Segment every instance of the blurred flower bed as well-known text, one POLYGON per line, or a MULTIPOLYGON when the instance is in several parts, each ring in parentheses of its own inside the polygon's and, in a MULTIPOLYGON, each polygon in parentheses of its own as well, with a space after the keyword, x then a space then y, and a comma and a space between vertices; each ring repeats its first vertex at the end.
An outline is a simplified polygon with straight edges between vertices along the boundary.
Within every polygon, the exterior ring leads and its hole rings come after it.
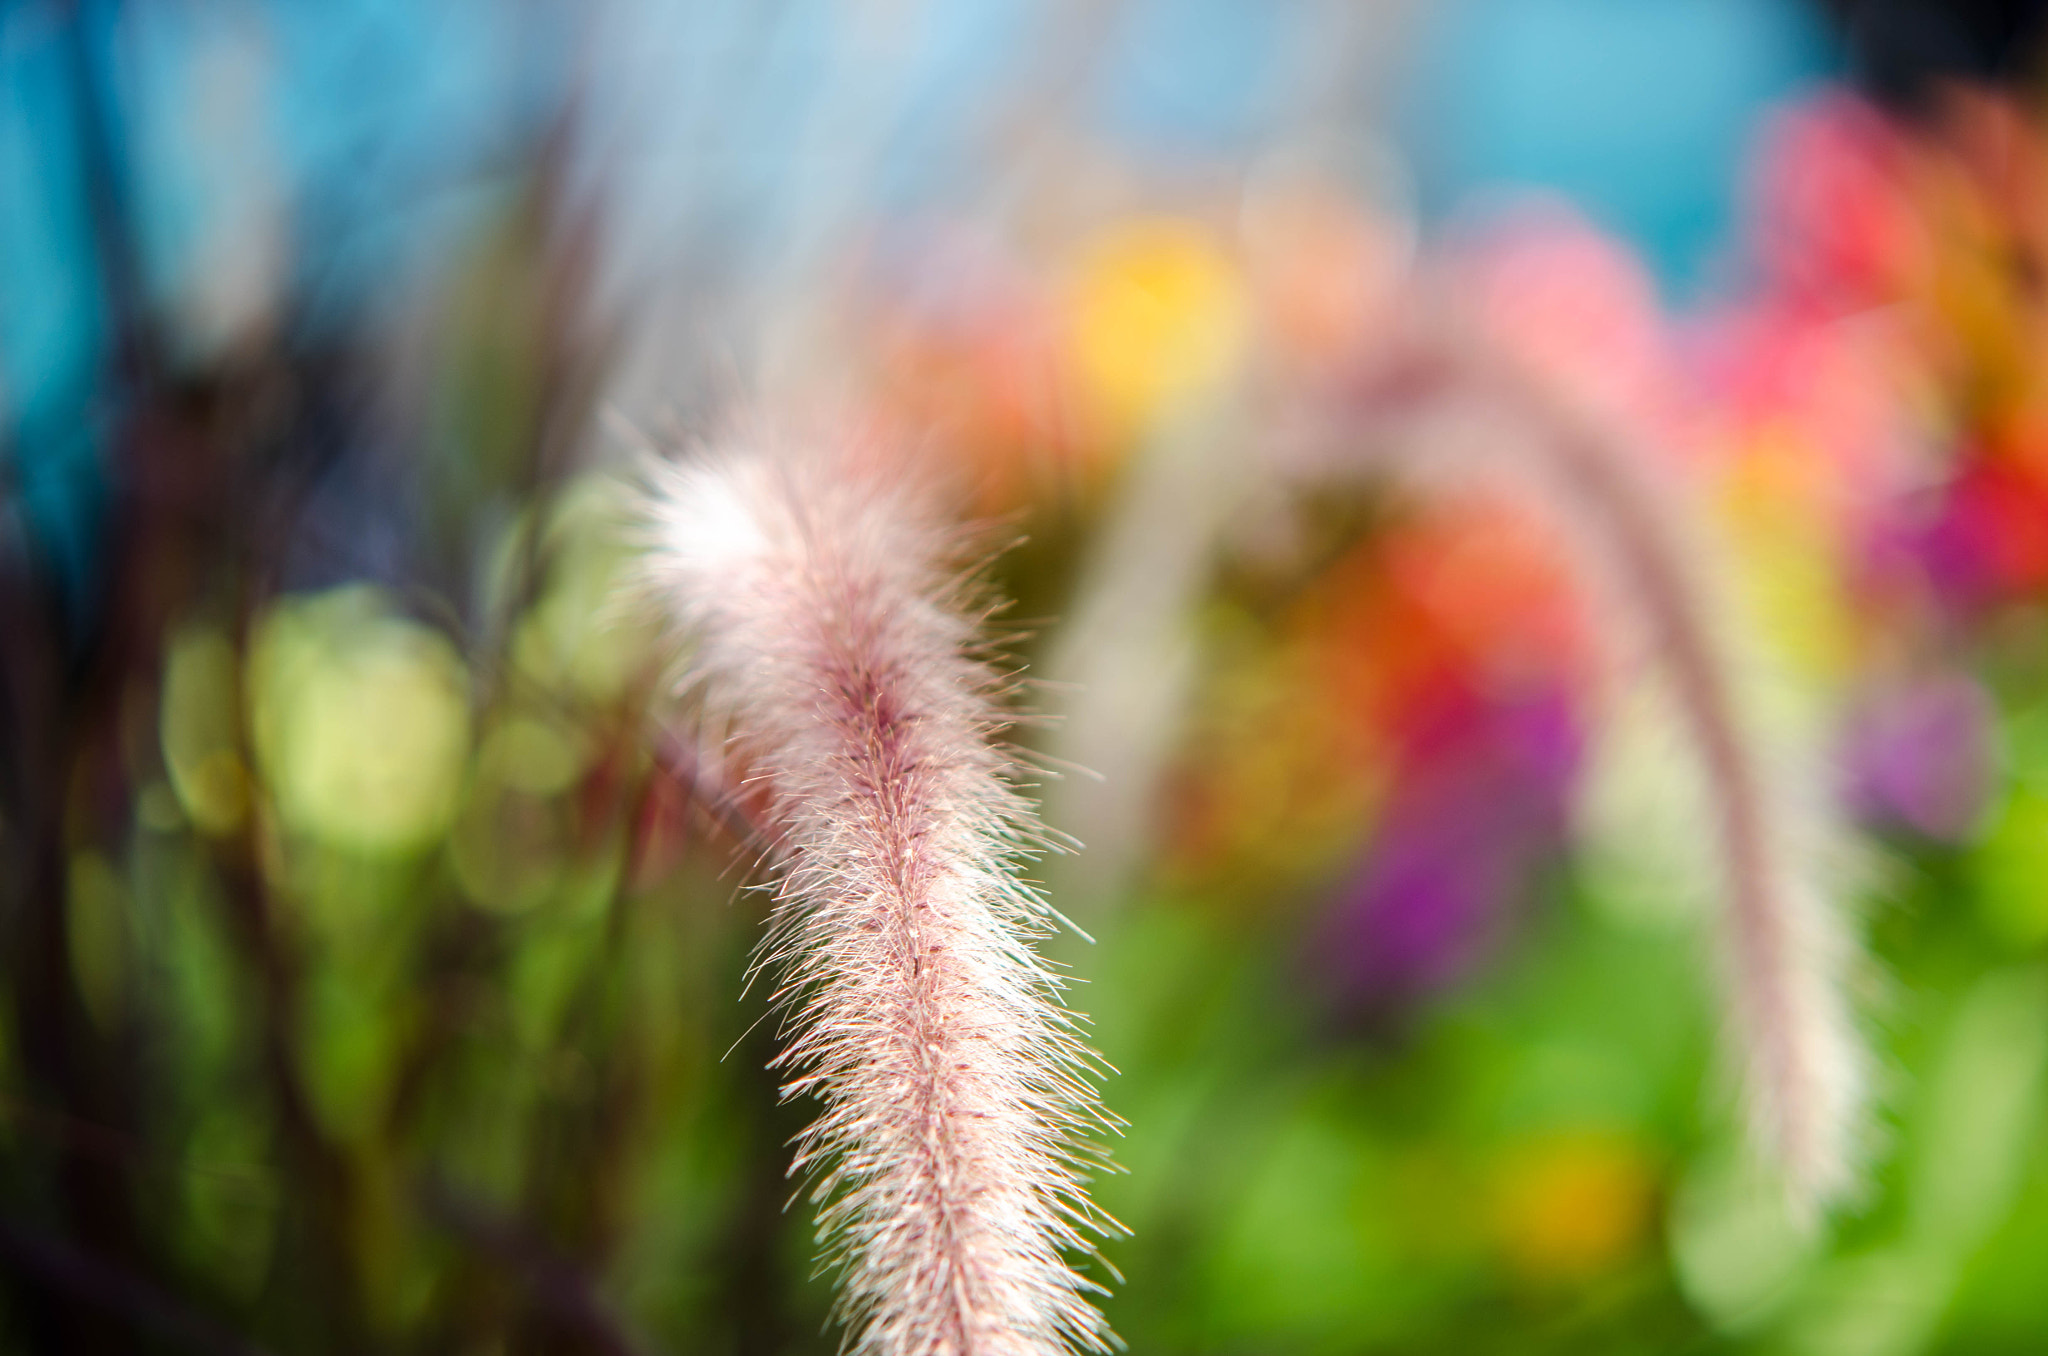
MULTIPOLYGON (((500 145, 452 115, 490 98, 425 80, 407 119, 449 114, 449 162, 499 167, 447 192, 424 264, 366 227, 447 165, 375 162, 355 182, 205 197, 190 159, 233 142, 266 64, 291 72, 312 29, 201 32, 193 129, 141 128, 87 53, 155 50, 90 5, 7 28, 17 111, 45 98, 79 155, 42 175, 77 218, 13 228, 29 262, 81 250, 98 324, 78 345, 19 325, 4 369, 5 1010, 0 1010, 0 1343, 32 1350, 812 1352, 833 1342, 784 1148, 804 1119, 764 1069, 775 1035, 745 977, 763 913, 736 806, 666 727, 671 657, 622 589, 634 458, 782 404, 917 447, 1006 550, 990 565, 1041 713, 1018 737, 1064 775, 1041 788, 1048 822, 1089 847, 1041 866, 1055 903, 1095 940, 1059 939, 1128 1130, 1097 1199, 1133 1231, 1108 1248, 1111 1324, 1140 1352, 2020 1352, 2048 1340, 2048 970, 2048 132, 2020 98, 1959 88, 1915 121, 1829 87, 1778 110, 1755 149, 1727 292, 1676 311, 1630 247, 1554 198, 1425 231, 1378 159, 1279 155, 1232 176, 1136 163, 1057 116, 1060 74, 989 138, 1030 171, 912 213, 860 183, 866 103, 822 129, 787 239, 760 247, 704 172, 677 284, 621 273, 630 215, 603 194, 603 101, 547 100, 500 145), (1866 1191, 1817 1230, 1799 1228, 1748 1157, 1718 1031, 1700 795, 1643 675, 1653 662, 1499 432, 1451 398, 1418 427, 1381 393, 1416 339, 1502 358, 1631 449, 1672 499, 1764 730, 1819 763, 1855 830, 1833 874, 1873 953, 1856 983, 1881 1064, 1866 1191)), ((494 78, 575 90, 601 47, 566 43, 494 78)), ((889 37, 856 27, 835 80, 891 69, 889 37)))

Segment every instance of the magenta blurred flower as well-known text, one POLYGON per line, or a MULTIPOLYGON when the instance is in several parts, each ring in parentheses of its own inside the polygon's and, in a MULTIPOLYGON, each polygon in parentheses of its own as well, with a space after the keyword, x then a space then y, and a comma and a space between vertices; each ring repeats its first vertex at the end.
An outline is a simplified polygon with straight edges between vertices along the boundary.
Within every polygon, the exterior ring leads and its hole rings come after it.
POLYGON ((1975 611, 2018 594, 2034 593, 2048 586, 2048 534, 2041 525, 2048 522, 2048 479, 2013 458, 1972 454, 1969 463, 1944 492, 1939 509, 1913 542, 1921 567, 1942 598, 1960 611, 1975 611))

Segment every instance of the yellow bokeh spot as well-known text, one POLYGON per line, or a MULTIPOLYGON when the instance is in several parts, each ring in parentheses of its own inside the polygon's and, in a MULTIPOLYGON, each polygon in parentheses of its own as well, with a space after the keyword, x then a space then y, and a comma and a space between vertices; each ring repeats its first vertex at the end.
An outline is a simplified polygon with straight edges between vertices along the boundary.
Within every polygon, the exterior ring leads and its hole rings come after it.
POLYGON ((557 798, 572 788, 585 763, 582 751, 565 729, 532 715, 512 715, 494 724, 481 741, 467 801, 450 836, 450 861, 463 891, 480 906, 507 913, 531 907, 555 892, 568 848, 569 815, 557 798))
POLYGON ((567 735, 554 725, 529 716, 514 716, 496 725, 484 741, 478 761, 491 775, 513 789, 535 796, 552 796, 568 788, 582 768, 582 757, 567 735))
POLYGON ((1115 438, 1132 436, 1221 383, 1241 359, 1246 340, 1247 300, 1237 269, 1204 229, 1194 223, 1172 219, 1151 219, 1125 223, 1095 238, 1075 274, 1069 310, 1073 361, 1084 391, 1115 438))
POLYGON ((615 528, 630 511, 619 483, 609 477, 591 476, 579 480, 564 492, 544 532, 546 571, 545 591, 521 617, 514 635, 513 658, 520 671, 546 688, 568 692, 595 704, 617 700, 656 652, 649 608, 621 605, 622 584, 629 570, 630 554, 615 528))
POLYGON ((251 659, 250 682, 257 750, 280 814, 288 826, 335 846, 375 855, 401 854, 425 846, 446 831, 460 795, 470 741, 466 670, 441 633, 396 615, 375 588, 355 586, 281 603, 264 620, 251 659))
POLYGON ((239 752, 237 659, 231 643, 217 630, 193 627, 173 639, 166 658, 160 722, 162 749, 173 791, 186 817, 203 832, 222 835, 240 825, 249 803, 248 779, 239 752))

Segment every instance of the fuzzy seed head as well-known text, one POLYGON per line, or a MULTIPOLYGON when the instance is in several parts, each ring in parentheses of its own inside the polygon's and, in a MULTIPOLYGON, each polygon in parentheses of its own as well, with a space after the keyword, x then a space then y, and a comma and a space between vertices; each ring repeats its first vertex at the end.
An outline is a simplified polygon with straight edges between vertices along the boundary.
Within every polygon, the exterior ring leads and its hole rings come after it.
POLYGON ((773 924, 758 962, 774 975, 785 1023, 784 1096, 814 1095, 823 1111, 799 1139, 793 1169, 810 1175, 826 1254, 843 1268, 842 1308, 852 1349, 864 1356, 1039 1356, 1105 1349, 1112 1338, 1064 1254, 1115 1228, 1085 1198, 1094 1134, 1109 1124, 1092 1087, 1093 1058, 1058 999, 1060 983, 1030 944, 1049 929, 1047 908, 1014 873, 1018 858, 1044 845, 1002 747, 997 674, 985 661, 972 592, 954 566, 961 540, 909 492, 830 447, 800 451, 769 445, 718 449, 653 471, 645 581, 691 645, 686 678, 766 802, 778 867, 773 924))

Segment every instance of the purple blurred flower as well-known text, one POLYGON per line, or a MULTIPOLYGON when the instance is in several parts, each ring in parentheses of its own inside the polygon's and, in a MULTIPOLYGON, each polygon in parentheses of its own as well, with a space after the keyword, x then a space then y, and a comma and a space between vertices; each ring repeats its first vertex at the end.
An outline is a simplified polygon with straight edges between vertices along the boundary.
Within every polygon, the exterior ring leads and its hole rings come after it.
POLYGON ((1935 841, 1954 843, 1968 839, 1980 821, 1989 798, 1997 763, 1994 714, 1989 697, 1972 677, 1958 673, 1941 673, 1891 684, 1868 695, 1849 727, 1845 758, 1850 802, 1865 820, 1904 827, 1935 841))
POLYGON ((1320 932, 1314 966, 1352 1012, 1387 1013, 1460 978, 1485 954, 1517 904, 1533 871, 1558 848, 1565 832, 1570 791, 1582 758, 1582 730, 1565 693, 1471 695, 1455 703, 1459 717, 1411 731, 1371 850, 1320 932))

